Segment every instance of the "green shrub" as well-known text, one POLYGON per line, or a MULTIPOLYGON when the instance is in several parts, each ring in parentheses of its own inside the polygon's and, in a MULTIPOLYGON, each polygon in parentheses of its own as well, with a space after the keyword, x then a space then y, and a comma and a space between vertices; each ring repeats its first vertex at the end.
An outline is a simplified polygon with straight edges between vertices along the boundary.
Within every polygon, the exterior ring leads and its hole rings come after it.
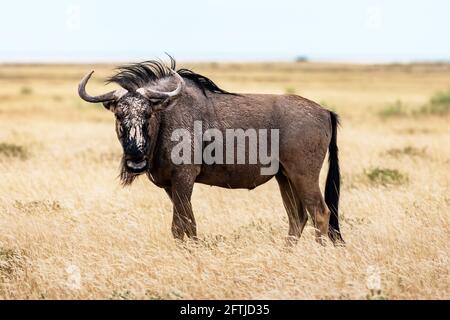
POLYGON ((399 185, 408 182, 408 178, 406 174, 404 174, 399 171, 395 169, 379 168, 374 168, 366 171, 365 170, 365 174, 371 183, 383 185, 383 186, 390 185, 399 185))
POLYGON ((24 95, 31 95, 33 93, 33 89, 32 88, 27 86, 23 86, 20 91, 21 94, 24 95))
POLYGON ((383 118, 400 117, 408 116, 405 105, 399 100, 395 101, 397 102, 388 105, 383 109, 379 112, 379 116, 383 118))
POLYGON ((449 90, 445 92, 439 92, 432 97, 430 101, 433 104, 450 105, 450 90, 449 90))
POLYGON ((436 115, 441 116, 446 115, 450 113, 450 90, 446 92, 439 92, 432 96, 428 103, 417 111, 416 114, 425 115, 436 115))
POLYGON ((288 94, 296 94, 296 89, 293 87, 288 87, 285 89, 285 93, 288 94))
POLYGON ((336 112, 337 112, 335 106, 333 105, 331 105, 324 100, 321 100, 319 104, 323 107, 331 111, 336 112))

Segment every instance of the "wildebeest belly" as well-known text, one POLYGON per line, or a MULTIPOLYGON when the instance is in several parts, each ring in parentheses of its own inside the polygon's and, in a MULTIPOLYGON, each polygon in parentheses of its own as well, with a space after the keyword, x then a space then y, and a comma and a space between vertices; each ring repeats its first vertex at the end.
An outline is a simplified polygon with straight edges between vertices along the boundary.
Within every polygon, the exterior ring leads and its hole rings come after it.
POLYGON ((274 175, 261 175, 261 166, 256 164, 215 164, 211 165, 203 165, 200 173, 197 177, 196 182, 209 185, 227 188, 236 189, 242 188, 247 189, 252 189, 260 185, 265 183, 271 179, 274 175))

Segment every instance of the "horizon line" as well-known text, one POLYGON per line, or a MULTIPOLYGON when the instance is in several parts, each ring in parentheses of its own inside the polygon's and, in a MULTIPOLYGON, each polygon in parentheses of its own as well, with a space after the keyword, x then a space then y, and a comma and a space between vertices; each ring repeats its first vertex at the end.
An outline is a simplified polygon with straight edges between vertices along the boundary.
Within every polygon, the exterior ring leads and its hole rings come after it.
MULTIPOLYGON (((389 60, 369 59, 365 60, 355 59, 305 59, 181 59, 177 60, 177 63, 189 64, 189 63, 198 64, 221 63, 228 64, 235 63, 239 64, 264 63, 304 63, 343 64, 366 65, 390 65, 399 64, 403 65, 420 64, 450 64, 450 58, 434 59, 395 59, 389 60)), ((118 64, 139 62, 146 61, 145 59, 85 59, 76 60, 70 59, 50 59, 48 60, 44 59, 32 60, 28 59, 12 60, 6 59, 8 60, 0 60, 0 65, 78 65, 95 64, 99 65, 104 64, 118 64)))

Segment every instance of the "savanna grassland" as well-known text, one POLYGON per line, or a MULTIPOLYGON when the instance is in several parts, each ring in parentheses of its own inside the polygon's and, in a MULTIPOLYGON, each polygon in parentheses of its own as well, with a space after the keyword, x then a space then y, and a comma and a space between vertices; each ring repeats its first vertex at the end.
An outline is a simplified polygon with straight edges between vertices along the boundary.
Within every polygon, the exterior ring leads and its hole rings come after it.
POLYGON ((97 71, 88 88, 90 93, 102 93, 114 86, 103 87, 103 79, 112 73, 113 65, 0 65, 0 299, 43 299, 87 298, 92 299, 194 299, 198 298, 339 299, 450 299, 450 65, 441 64, 391 65, 355 65, 310 63, 198 64, 182 64, 210 77, 228 91, 298 94, 316 101, 341 114, 342 126, 338 134, 342 174, 341 209, 342 232, 347 243, 346 247, 320 246, 314 241, 314 229, 309 223, 296 247, 285 247, 288 223, 275 180, 252 191, 223 189, 196 184, 193 200, 199 231, 200 242, 175 243, 170 232, 172 206, 164 191, 154 186, 143 176, 130 187, 122 188, 117 177, 121 150, 114 131, 113 115, 100 106, 85 103, 78 98, 76 88, 81 77, 93 68, 97 71), (379 280, 380 291, 370 287, 379 280))

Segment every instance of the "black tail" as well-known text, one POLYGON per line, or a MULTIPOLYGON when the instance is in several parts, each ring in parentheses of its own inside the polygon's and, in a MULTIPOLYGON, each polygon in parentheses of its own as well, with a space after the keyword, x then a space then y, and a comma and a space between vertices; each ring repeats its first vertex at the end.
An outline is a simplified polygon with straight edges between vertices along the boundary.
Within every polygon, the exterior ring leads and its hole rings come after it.
POLYGON ((330 211, 331 211, 330 218, 329 237, 333 242, 338 241, 344 242, 340 232, 338 216, 338 211, 340 191, 340 175, 337 140, 337 128, 339 125, 339 120, 338 115, 331 111, 330 111, 332 130, 332 135, 329 147, 329 169, 326 180, 325 193, 325 201, 330 211))

